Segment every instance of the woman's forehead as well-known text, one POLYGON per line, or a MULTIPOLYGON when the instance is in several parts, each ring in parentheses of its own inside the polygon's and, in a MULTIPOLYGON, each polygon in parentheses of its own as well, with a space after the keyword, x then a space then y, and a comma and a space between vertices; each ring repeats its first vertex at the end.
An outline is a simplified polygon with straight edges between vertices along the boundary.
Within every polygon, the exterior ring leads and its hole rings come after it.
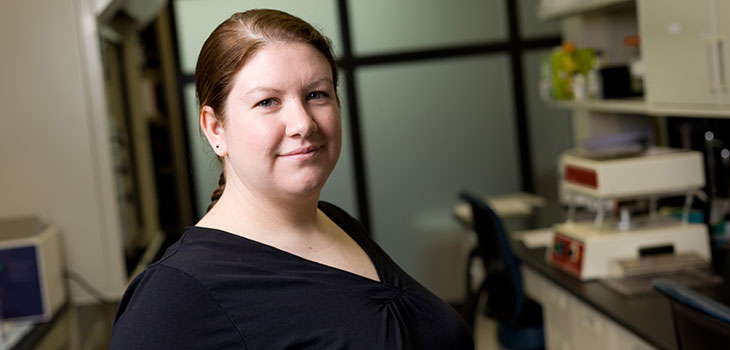
POLYGON ((329 63, 322 53, 310 45, 296 42, 274 43, 263 46, 251 57, 236 75, 235 84, 239 90, 246 92, 253 90, 272 89, 281 88, 288 85, 307 86, 320 83, 324 80, 332 83, 332 72, 329 63))

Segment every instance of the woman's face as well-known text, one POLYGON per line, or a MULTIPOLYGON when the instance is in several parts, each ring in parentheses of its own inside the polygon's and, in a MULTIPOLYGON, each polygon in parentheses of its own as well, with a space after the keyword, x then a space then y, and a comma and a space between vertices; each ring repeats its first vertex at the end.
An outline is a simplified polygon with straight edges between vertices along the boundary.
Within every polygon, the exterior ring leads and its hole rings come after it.
POLYGON ((258 195, 289 196, 304 196, 318 194, 334 167, 339 156, 341 144, 341 127, 339 110, 330 66, 324 56, 311 46, 301 43, 277 43, 266 45, 253 55, 235 77, 234 85, 226 101, 224 133, 227 155, 225 163, 229 185, 232 174, 248 190, 258 195))

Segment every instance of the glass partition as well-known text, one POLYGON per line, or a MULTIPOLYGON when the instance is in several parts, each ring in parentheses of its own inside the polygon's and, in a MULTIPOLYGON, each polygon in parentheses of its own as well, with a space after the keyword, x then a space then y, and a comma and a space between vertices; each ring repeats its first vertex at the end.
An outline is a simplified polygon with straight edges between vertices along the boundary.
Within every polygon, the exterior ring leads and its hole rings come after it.
POLYGON ((519 189, 519 159, 515 134, 511 78, 508 58, 503 54, 499 54, 362 68, 357 74, 368 183, 370 193, 371 225, 375 238, 408 273, 447 300, 460 298, 464 276, 453 271, 463 271, 463 253, 459 250, 466 234, 452 217, 459 190, 467 189, 484 194, 510 193, 519 189))
POLYGON ((368 0, 368 1, 348 1, 353 44, 353 49, 356 55, 384 54, 395 52, 453 46, 505 40, 507 36, 507 22, 504 1, 442 0, 368 0))
POLYGON ((337 2, 333 0, 305 1, 294 0, 177 0, 175 4, 176 27, 178 35, 178 42, 182 71, 187 74, 193 74, 198 55, 205 40, 215 28, 219 24, 234 13, 257 8, 267 8, 278 9, 295 15, 309 22, 320 30, 333 41, 336 56, 340 57, 341 47, 337 2))

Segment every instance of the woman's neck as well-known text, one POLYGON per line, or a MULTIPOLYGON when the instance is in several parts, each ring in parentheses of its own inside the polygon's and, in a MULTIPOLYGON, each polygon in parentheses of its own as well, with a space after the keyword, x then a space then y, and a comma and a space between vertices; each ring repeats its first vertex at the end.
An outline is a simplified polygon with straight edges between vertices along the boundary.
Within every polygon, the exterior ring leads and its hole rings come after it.
POLYGON ((241 186, 227 186, 221 197, 212 209, 198 222, 198 226, 216 228, 252 239, 266 243, 286 242, 307 237, 322 232, 321 220, 318 220, 318 193, 307 196, 292 198, 282 198, 271 196, 258 195, 241 186))

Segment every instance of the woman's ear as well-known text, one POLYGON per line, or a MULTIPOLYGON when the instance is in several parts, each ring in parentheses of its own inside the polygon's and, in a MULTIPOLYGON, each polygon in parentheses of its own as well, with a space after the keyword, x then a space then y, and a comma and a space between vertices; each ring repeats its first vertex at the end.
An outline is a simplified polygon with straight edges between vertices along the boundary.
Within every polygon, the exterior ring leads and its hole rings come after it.
POLYGON ((225 130, 221 122, 217 117, 214 110, 209 106, 206 105, 201 108, 200 115, 200 126, 213 150, 219 157, 225 157, 227 154, 227 145, 225 141, 225 130))

